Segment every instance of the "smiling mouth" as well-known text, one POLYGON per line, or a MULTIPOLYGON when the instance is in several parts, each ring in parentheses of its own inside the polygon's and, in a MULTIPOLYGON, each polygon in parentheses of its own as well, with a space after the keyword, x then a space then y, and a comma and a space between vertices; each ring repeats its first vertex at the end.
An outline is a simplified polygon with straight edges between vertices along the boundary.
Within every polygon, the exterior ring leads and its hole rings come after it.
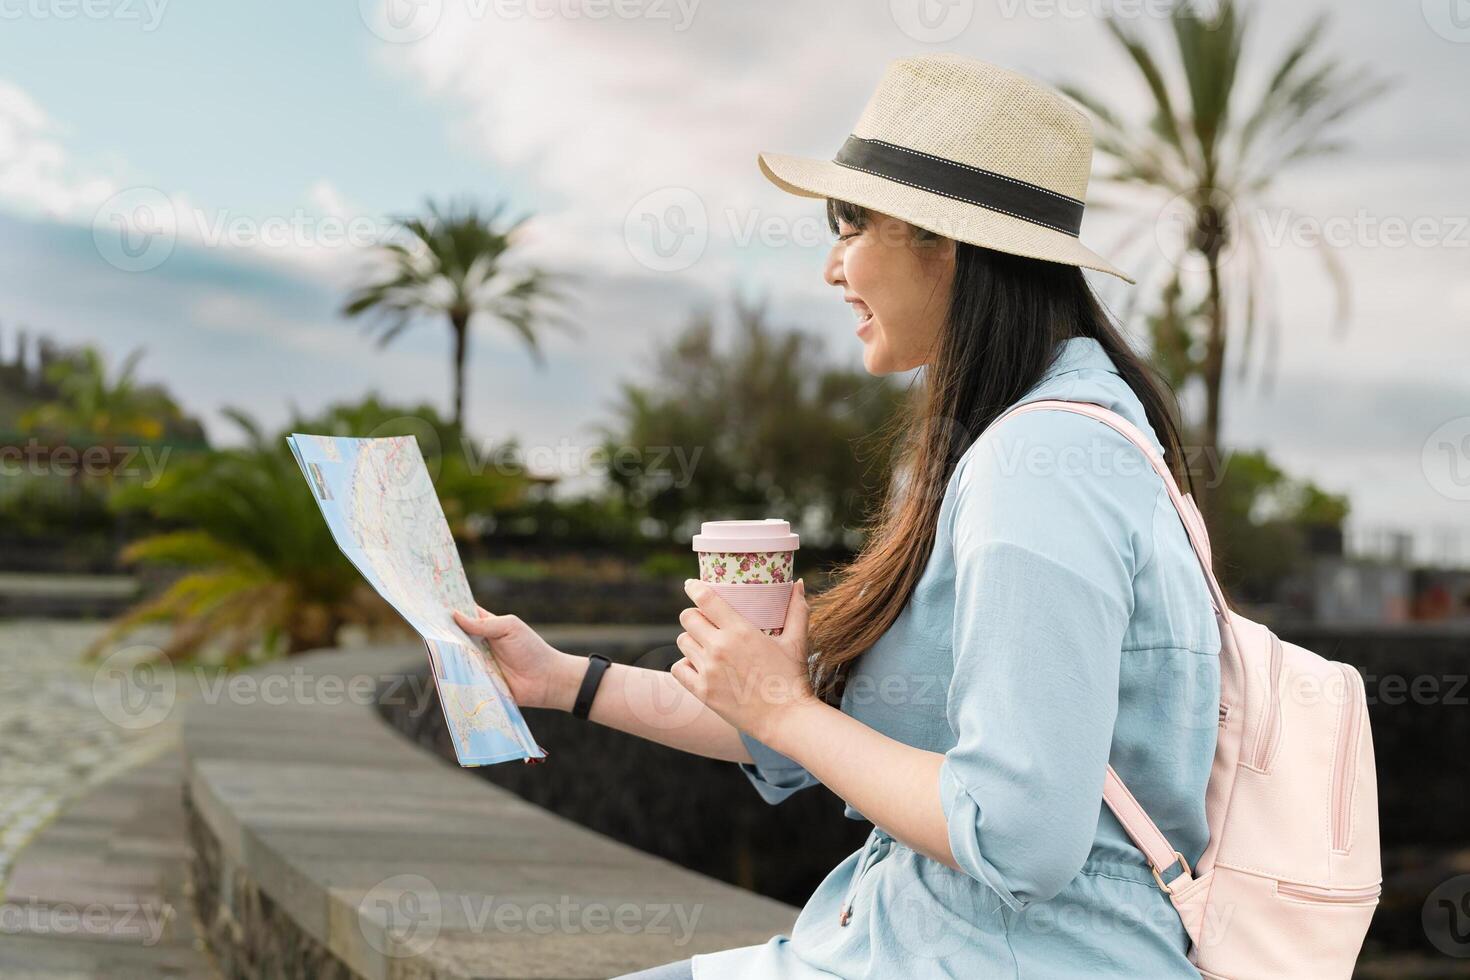
POLYGON ((857 328, 860 330, 864 327, 870 324, 873 319, 873 314, 872 310, 860 301, 850 300, 849 302, 857 321, 857 328))

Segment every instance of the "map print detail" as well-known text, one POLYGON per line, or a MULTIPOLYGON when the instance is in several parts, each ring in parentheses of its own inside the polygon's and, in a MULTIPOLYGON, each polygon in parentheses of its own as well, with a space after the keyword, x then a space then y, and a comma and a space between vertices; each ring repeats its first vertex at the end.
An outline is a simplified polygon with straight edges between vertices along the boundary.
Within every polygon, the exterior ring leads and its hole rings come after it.
POLYGON ((458 552, 415 438, 408 436, 368 439, 295 434, 287 439, 338 546, 377 591, 419 633, 426 645, 440 702, 461 766, 478 766, 516 759, 541 759, 546 755, 534 740, 485 641, 462 632, 451 616, 452 609, 474 616, 475 606, 458 552))

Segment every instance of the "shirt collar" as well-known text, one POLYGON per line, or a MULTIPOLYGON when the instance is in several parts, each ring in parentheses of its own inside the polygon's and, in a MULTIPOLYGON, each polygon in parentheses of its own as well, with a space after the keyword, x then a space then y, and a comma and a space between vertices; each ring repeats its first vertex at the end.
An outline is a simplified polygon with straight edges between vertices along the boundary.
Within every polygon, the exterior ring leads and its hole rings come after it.
POLYGON ((1061 374, 1082 370, 1099 370, 1119 375, 1117 367, 1099 341, 1093 337, 1071 337, 1059 345, 1057 355, 1045 374, 1047 380, 1061 374))
POLYGON ((1136 394, 1121 375, 1112 359, 1098 340, 1088 337, 1072 337, 1060 344, 1055 358, 1042 379, 1019 402, 1051 398, 1090 402, 1121 414, 1151 437, 1157 451, 1162 453, 1163 449, 1151 427, 1146 410, 1136 394))

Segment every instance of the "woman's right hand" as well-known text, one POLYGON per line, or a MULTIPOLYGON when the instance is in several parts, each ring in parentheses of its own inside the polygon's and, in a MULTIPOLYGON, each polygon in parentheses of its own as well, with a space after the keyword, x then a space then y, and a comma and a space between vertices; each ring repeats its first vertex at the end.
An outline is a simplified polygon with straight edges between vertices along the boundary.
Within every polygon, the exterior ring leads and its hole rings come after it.
POLYGON ((585 658, 565 653, 554 648, 517 616, 493 614, 477 605, 478 619, 453 610, 454 620, 466 633, 486 639, 518 705, 526 707, 546 707, 570 711, 586 665, 585 658))

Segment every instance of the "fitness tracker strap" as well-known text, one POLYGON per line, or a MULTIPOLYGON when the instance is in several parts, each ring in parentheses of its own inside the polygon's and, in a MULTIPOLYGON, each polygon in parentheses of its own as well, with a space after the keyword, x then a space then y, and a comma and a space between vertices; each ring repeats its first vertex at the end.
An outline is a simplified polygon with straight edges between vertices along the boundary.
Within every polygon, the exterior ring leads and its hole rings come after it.
POLYGON ((599 654, 591 654, 588 659, 588 665, 574 702, 572 713, 574 717, 586 719, 589 715, 595 695, 604 673, 611 662, 608 658, 599 654))

